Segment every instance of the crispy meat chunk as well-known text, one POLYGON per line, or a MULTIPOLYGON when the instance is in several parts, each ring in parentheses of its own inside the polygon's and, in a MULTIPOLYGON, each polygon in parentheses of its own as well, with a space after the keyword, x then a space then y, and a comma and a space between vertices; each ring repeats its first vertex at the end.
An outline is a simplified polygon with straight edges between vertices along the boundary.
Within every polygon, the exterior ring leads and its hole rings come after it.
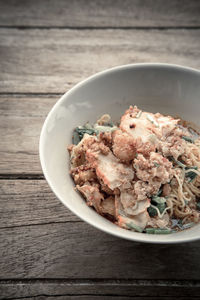
POLYGON ((113 134, 113 151, 114 155, 122 161, 125 162, 129 162, 129 161, 134 159, 135 157, 136 151, 136 147, 134 139, 129 135, 125 132, 123 132, 120 130, 116 130, 113 134))
POLYGON ((129 186, 129 182, 133 179, 134 175, 134 172, 132 168, 123 164, 113 155, 111 151, 106 155, 104 155, 100 153, 95 152, 91 149, 88 149, 87 153, 86 151, 86 156, 87 160, 96 171, 97 176, 112 190, 113 190, 118 187, 123 186, 129 186))
POLYGON ((104 198, 103 194, 99 191, 98 187, 93 186, 86 184, 82 186, 77 185, 77 189, 81 192, 86 199, 88 206, 93 206, 98 213, 101 213, 101 203, 104 198))

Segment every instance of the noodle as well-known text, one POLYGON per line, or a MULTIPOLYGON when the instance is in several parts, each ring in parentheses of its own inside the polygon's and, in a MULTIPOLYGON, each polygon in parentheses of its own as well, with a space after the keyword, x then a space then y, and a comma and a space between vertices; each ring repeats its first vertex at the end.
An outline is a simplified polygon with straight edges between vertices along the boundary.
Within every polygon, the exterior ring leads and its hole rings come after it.
POLYGON ((200 171, 190 167, 194 167, 200 168, 200 140, 196 140, 195 144, 187 143, 185 154, 183 156, 183 161, 185 165, 186 165, 188 169, 180 169, 179 167, 175 167, 175 172, 174 176, 177 180, 177 184, 173 187, 169 196, 166 202, 169 209, 170 216, 174 215, 178 218, 182 219, 183 223, 189 220, 194 220, 192 221, 198 222, 200 216, 194 213, 194 209, 191 209, 188 204, 192 201, 195 201, 200 195, 200 191, 199 187, 200 183, 200 171), (190 183, 185 175, 191 172, 195 173, 198 176, 190 183), (187 164, 190 163, 190 165, 187 164))

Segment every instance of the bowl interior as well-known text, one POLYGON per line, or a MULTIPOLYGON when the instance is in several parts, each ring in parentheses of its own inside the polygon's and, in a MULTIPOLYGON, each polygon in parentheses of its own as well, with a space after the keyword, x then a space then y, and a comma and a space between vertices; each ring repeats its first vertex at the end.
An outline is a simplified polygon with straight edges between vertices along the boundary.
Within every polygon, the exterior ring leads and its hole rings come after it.
POLYGON ((149 64, 143 65, 132 65, 115 68, 98 74, 77 85, 59 100, 48 115, 43 127, 40 140, 40 157, 43 170, 46 178, 53 191, 64 204, 76 214, 84 220, 96 227, 112 234, 132 240, 147 242, 165 243, 186 241, 197 239, 200 234, 200 225, 197 225, 193 228, 179 233, 168 235, 150 235, 132 232, 120 228, 100 216, 90 208, 87 207, 83 199, 74 189, 74 185, 69 173, 69 158, 67 150, 67 145, 71 144, 72 131, 74 127, 81 125, 88 121, 93 122, 104 113, 109 113, 116 122, 130 105, 136 105, 140 108, 152 112, 158 112, 175 116, 178 115, 184 119, 195 123, 200 126, 199 111, 200 113, 200 72, 194 70, 171 65, 149 64))

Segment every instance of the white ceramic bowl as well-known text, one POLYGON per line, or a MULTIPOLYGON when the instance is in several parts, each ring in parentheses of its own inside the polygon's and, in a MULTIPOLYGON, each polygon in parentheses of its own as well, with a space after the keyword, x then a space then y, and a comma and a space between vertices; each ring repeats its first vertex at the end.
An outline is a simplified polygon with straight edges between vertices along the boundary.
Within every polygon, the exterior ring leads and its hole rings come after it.
POLYGON ((113 120, 117 120, 130 105, 136 105, 140 108, 149 111, 172 115, 180 115, 183 119, 194 122, 200 126, 200 71, 179 66, 166 64, 135 64, 116 67, 97 74, 83 81, 62 96, 49 113, 44 123, 40 138, 40 145, 39 149, 42 168, 46 179, 53 191, 66 207, 86 222, 103 231, 119 237, 135 241, 157 243, 174 243, 192 241, 200 238, 200 224, 188 230, 173 234, 165 235, 154 235, 132 232, 118 227, 99 215, 93 210, 87 206, 82 198, 74 189, 73 181, 69 174, 69 156, 67 150, 67 145, 71 144, 72 131, 77 125, 81 125, 88 121, 93 122, 104 113, 108 113, 112 116, 113 120))

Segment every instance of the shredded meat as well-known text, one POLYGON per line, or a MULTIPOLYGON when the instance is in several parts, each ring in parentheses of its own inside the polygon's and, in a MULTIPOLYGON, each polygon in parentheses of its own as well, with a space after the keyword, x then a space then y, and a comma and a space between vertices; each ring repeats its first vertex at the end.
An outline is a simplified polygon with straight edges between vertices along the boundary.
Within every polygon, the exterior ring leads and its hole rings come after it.
POLYGON ((172 136, 167 137, 163 142, 163 140, 162 138, 157 147, 160 152, 161 152, 163 156, 167 157, 172 156, 176 159, 184 153, 186 148, 186 143, 181 137, 172 135, 172 136))
POLYGON ((167 159, 160 154, 159 153, 151 152, 149 158, 145 158, 142 154, 138 154, 138 156, 134 161, 134 166, 136 170, 136 174, 138 178, 144 181, 146 181, 150 183, 155 183, 164 184, 168 182, 172 179, 173 175, 172 163, 167 159))
POLYGON ((92 181, 97 180, 97 178, 96 174, 95 169, 94 169, 88 164, 86 165, 82 165, 78 167, 73 168, 70 172, 71 172, 72 177, 73 177, 76 184, 81 185, 88 181, 92 181))
POLYGON ((99 136, 99 140, 105 144, 103 145, 105 145, 111 149, 112 149, 112 132, 108 132, 110 131, 106 132, 101 132, 99 136))

